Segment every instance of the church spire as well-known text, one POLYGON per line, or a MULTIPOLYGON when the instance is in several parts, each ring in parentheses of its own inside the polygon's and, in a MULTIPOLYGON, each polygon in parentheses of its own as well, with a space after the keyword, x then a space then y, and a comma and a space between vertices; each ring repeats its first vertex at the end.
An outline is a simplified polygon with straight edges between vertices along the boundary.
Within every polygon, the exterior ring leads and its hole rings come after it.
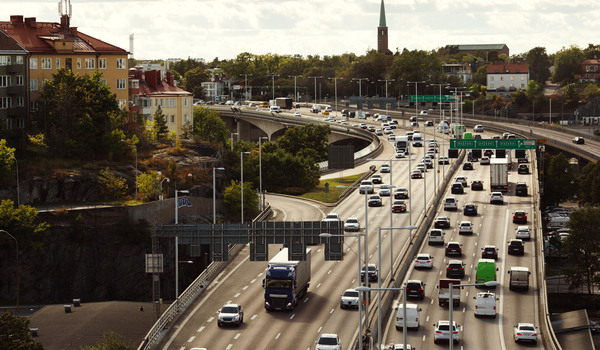
POLYGON ((386 54, 392 54, 388 47, 388 29, 386 23, 385 13, 384 0, 381 0, 380 15, 379 27, 377 28, 378 33, 377 37, 378 43, 378 52, 386 54))
POLYGON ((387 27, 386 22, 385 11, 384 0, 381 0, 380 15, 379 27, 387 27))

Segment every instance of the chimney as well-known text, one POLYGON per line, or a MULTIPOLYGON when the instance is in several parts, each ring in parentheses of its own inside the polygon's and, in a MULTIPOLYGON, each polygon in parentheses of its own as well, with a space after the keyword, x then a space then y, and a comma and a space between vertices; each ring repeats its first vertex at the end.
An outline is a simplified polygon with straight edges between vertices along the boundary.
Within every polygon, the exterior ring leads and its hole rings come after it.
POLYGON ((10 19, 11 24, 16 24, 23 23, 23 16, 21 15, 12 15, 11 14, 10 19))
POLYGON ((145 74, 145 79, 148 84, 149 85, 153 88, 156 89, 158 85, 159 76, 160 72, 155 70, 150 70, 152 71, 146 71, 145 74))
POLYGON ((36 26, 36 18, 34 17, 28 17, 30 18, 25 18, 25 24, 30 27, 33 28, 37 27, 36 26))
POLYGON ((174 82, 173 73, 171 72, 167 72, 167 84, 171 86, 174 86, 174 82))

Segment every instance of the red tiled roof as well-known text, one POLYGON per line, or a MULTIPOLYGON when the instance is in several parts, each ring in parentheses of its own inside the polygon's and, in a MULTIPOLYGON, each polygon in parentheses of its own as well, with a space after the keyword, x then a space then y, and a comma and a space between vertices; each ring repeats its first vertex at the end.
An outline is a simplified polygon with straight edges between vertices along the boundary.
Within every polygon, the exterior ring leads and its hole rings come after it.
POLYGON ((591 65, 589 64, 596 65, 600 65, 600 60, 596 59, 587 59, 589 60, 585 60, 581 63, 585 65, 591 65))
POLYGON ((146 96, 151 97, 154 95, 166 95, 177 96, 192 95, 192 93, 172 85, 168 85, 166 81, 162 81, 158 82, 156 88, 153 87, 144 80, 141 80, 140 83, 139 96, 146 96))
POLYGON ((11 21, 0 21, 0 30, 6 33, 21 45, 27 50, 33 53, 56 53, 50 42, 73 42, 73 52, 80 53, 128 54, 127 51, 116 46, 107 43, 78 31, 76 27, 69 27, 58 23, 48 22, 36 22, 35 18, 26 18, 23 22, 23 16, 11 16, 11 21))
POLYGON ((500 64, 498 65, 488 65, 486 70, 487 74, 496 74, 517 73, 529 73, 529 64, 500 64))

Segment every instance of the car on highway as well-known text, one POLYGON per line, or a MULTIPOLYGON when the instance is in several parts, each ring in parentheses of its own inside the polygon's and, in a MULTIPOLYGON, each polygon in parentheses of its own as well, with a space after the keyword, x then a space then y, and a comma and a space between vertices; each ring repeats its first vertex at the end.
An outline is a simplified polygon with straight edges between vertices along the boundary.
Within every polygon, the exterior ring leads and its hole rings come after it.
POLYGON ((513 327, 513 331, 514 339, 516 343, 524 341, 530 342, 537 343, 537 332, 535 326, 531 323, 519 323, 513 327))
POLYGON ((437 217, 434 222, 434 228, 450 228, 450 221, 449 217, 443 216, 439 216, 441 217, 437 217))
POLYGON ((490 195, 490 204, 503 204, 503 196, 502 192, 492 192, 490 195))
POLYGON ((396 188, 394 191, 394 198, 397 199, 408 199, 409 197, 408 190, 405 188, 396 188))
POLYGON ((349 308, 358 308, 359 304, 360 297, 360 293, 354 289, 347 289, 341 296, 340 304, 340 308, 342 309, 349 308))
POLYGON ((431 158, 427 156, 423 158, 422 163, 424 163, 427 169, 432 169, 433 167, 433 162, 431 158))
POLYGON ((413 348, 410 344, 406 344, 406 347, 404 347, 404 344, 394 344, 388 349, 393 350, 416 350, 416 348, 413 348))
POLYGON ((376 135, 379 136, 383 136, 383 131, 380 129, 376 129, 375 132, 376 135))
POLYGON ((367 127, 368 127, 366 123, 361 123, 360 122, 359 127, 363 129, 367 129, 367 127))
MULTIPOLYGON (((370 282, 376 282, 378 279, 378 270, 377 265, 373 264, 368 264, 368 278, 370 282)), ((362 269, 361 270, 361 281, 365 281, 365 276, 367 268, 363 265, 362 269)))
POLYGON ((463 176, 457 176, 455 180, 456 182, 461 183, 463 187, 467 187, 467 177, 463 176))
POLYGON ((405 158, 405 152, 401 150, 399 151, 397 151, 395 155, 395 158, 399 159, 400 158, 405 158))
POLYGON ((482 252, 481 257, 485 259, 485 258, 490 259, 497 260, 498 256, 498 249, 493 245, 486 245, 482 248, 482 252))
POLYGON ((461 183, 456 182, 451 185, 451 193, 454 194, 464 194, 464 189, 461 183))
POLYGON ((315 343, 316 343, 316 350, 341 350, 342 348, 342 344, 340 339, 338 335, 336 334, 329 334, 323 333, 315 343))
POLYGON ((330 213, 326 215, 326 217, 321 221, 326 222, 334 222, 341 221, 340 216, 336 213, 330 213))
POLYGON ((462 256, 462 245, 458 242, 448 242, 445 249, 445 256, 449 256, 453 255, 462 256))
POLYGON ((520 165, 519 163, 517 170, 518 174, 529 174, 529 166, 527 164, 523 163, 521 163, 520 165))
POLYGON ((383 197, 384 196, 390 197, 391 193, 392 186, 387 184, 381 184, 379 188, 379 195, 383 197))
POLYGON ((351 218, 346 219, 344 226, 344 230, 348 232, 355 232, 360 230, 360 221, 355 217, 349 217, 351 218))
POLYGON ((585 142, 584 138, 582 137, 577 137, 573 138, 572 142, 576 144, 584 144, 585 142))
POLYGON ((427 168, 428 167, 424 164, 426 163, 421 162, 416 165, 416 169, 422 171, 420 172, 425 173, 427 168))
POLYGON ((414 133, 415 132, 409 131, 407 132, 406 133, 406 134, 408 141, 412 141, 414 133))
POLYGON ((385 135, 389 135, 393 134, 393 130, 389 127, 388 127, 384 129, 383 128, 383 132, 385 135))
POLYGON ((477 207, 478 206, 473 203, 468 203, 464 206, 463 211, 463 215, 468 216, 475 216, 478 214, 477 207))
POLYGON ((457 210, 458 201, 457 201, 455 197, 446 197, 444 200, 444 210, 446 211, 453 210, 457 210))
POLYGON ((461 261, 463 260, 449 260, 447 265, 446 272, 446 277, 449 278, 456 278, 460 279, 464 277, 465 275, 465 264, 461 261))
POLYGON ((413 298, 423 300, 425 295, 424 289, 425 285, 421 280, 408 280, 406 284, 406 294, 407 298, 413 298))
POLYGON ((436 324, 434 324, 435 329, 434 330, 434 343, 437 344, 441 341, 450 341, 451 338, 454 344, 458 344, 460 339, 459 334, 459 326, 453 320, 451 328, 450 326, 450 321, 445 320, 441 320, 436 324), (449 333, 452 332, 452 335, 449 333))
POLYGON ((422 253, 418 254, 414 262, 414 268, 423 268, 432 269, 433 267, 433 256, 432 256, 428 253, 422 253))
POLYGON ((379 174, 375 174, 371 176, 371 180, 373 184, 382 184, 383 180, 382 181, 382 176, 379 174))
POLYGON ((365 193, 370 194, 374 193, 374 189, 373 182, 369 180, 363 180, 360 185, 359 188, 359 192, 360 194, 364 194, 365 193))
POLYGON ((524 182, 517 182, 515 188, 515 194, 518 196, 527 196, 528 194, 528 187, 526 183, 524 182))
POLYGON ((421 110, 419 114, 422 115, 428 115, 428 111, 426 110, 421 110))
POLYGON ((368 200, 368 206, 371 207, 381 207, 382 205, 382 200, 380 196, 378 195, 371 195, 368 200))
POLYGON ((497 302, 496 304, 497 299, 495 293, 487 292, 482 292, 478 293, 474 299, 476 300, 475 305, 474 313, 475 317, 479 317, 488 316, 495 318, 497 313, 497 302))
POLYGON ((473 129, 474 132, 484 132, 484 128, 483 125, 475 125, 473 129))
POLYGON ((463 165, 462 169, 465 170, 473 170, 473 166, 472 162, 465 162, 463 165))
POLYGON ((487 156, 483 156, 480 160, 480 165, 489 165, 490 163, 490 158, 487 156))
POLYGON ((479 180, 473 180, 471 183, 471 190, 483 190, 483 181, 479 180))
POLYGON ((459 232, 458 230, 459 235, 468 234, 470 235, 473 234, 473 227, 471 222, 469 221, 461 221, 459 225, 459 232))
POLYGON ((529 226, 518 226, 516 230, 516 238, 524 240, 530 240, 531 236, 531 232, 529 226))
POLYGON ((294 112, 293 116, 294 115, 296 117, 300 117, 303 115, 299 112, 294 112))
POLYGON ((368 126, 367 129, 367 130, 371 132, 375 132, 376 131, 375 127, 371 125, 372 126, 368 126))
POLYGON ((527 214, 525 211, 521 210, 518 210, 513 213, 513 217, 512 222, 515 223, 527 223, 527 214))
POLYGON ((426 127, 433 127, 434 125, 433 121, 426 121, 425 124, 426 127))
POLYGON ((484 151, 483 155, 487 157, 491 157, 494 153, 494 151, 490 149, 488 149, 484 151))
POLYGON ((411 176, 412 179, 422 179, 423 177, 423 172, 420 170, 416 169, 412 171, 411 176))
POLYGON ((380 169, 380 173, 390 173, 390 168, 389 164, 384 163, 384 164, 381 165, 380 169))
POLYGON ((243 322, 243 310, 240 304, 226 304, 218 311, 218 318, 217 323, 219 328, 226 325, 233 325, 239 327, 243 322))
POLYGON ((520 239, 511 239, 508 244, 508 251, 507 249, 508 254, 519 255, 523 255, 524 253, 524 248, 523 241, 520 239))
POLYGON ((396 138, 396 135, 392 133, 393 134, 389 134, 388 137, 388 141, 393 142, 395 142, 396 138))
POLYGON ((404 201, 400 200, 394 200, 392 206, 392 212, 397 213, 402 213, 406 212, 406 205, 404 201))
POLYGON ((428 245, 443 245, 444 243, 444 239, 445 235, 443 231, 439 229, 432 229, 429 231, 428 238, 428 245))
POLYGON ((438 161, 438 164, 442 165, 445 164, 449 164, 450 162, 448 157, 444 156, 445 157, 440 157, 438 161))

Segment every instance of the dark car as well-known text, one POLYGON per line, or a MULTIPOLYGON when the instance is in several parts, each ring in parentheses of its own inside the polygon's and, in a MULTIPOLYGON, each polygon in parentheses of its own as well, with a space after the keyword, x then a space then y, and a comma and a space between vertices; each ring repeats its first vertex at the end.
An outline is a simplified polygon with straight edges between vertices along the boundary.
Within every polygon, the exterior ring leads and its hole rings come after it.
POLYGON ((466 216, 476 216, 478 212, 477 211, 477 207, 476 205, 472 203, 467 203, 469 204, 466 204, 463 210, 463 214, 466 216))
POLYGON ((527 213, 521 210, 518 210, 514 212, 513 217, 513 223, 527 223, 527 213))
POLYGON ((464 194, 464 189, 462 185, 462 184, 457 182, 457 183, 452 184, 451 189, 451 193, 454 194, 464 194))
POLYGON ((363 266, 361 270, 361 281, 365 281, 365 273, 366 275, 367 273, 369 282, 377 282, 378 280, 378 269, 376 265, 374 264, 368 264, 368 266, 363 266))
POLYGON ((423 300, 425 295, 424 290, 425 284, 420 280, 408 280, 406 286, 406 294, 407 298, 414 298, 418 299, 423 300))
POLYGON ((378 195, 373 195, 369 197, 368 202, 368 206, 370 207, 375 206, 379 207, 382 206, 382 200, 380 196, 378 195))
POLYGON ((521 255, 525 254, 524 253, 524 248, 523 241, 520 239, 512 239, 509 241, 508 248, 508 254, 521 255))
POLYGON ((489 149, 487 150, 485 150, 483 154, 485 156, 490 157, 494 154, 493 150, 489 149))
POLYGON ((575 137, 572 141, 574 142, 572 143, 579 144, 584 144, 585 142, 584 138, 582 137, 575 137))
POLYGON ((495 246, 491 245, 486 245, 482 248, 482 253, 481 257, 484 258, 492 259, 497 260, 498 256, 498 250, 495 246))
POLYGON ((447 217, 438 217, 434 222, 434 228, 450 228, 450 219, 447 217))
POLYGON ((407 199, 409 198, 408 191, 406 188, 397 188, 394 192, 394 198, 397 199, 407 199))
POLYGON ((480 180, 473 180, 471 184, 471 190, 483 190, 483 182, 480 180))
POLYGON ((400 200, 395 200, 392 205, 392 211, 395 213, 401 213, 406 212, 406 205, 404 201, 400 200))
POLYGON ((518 196, 527 196, 528 194, 528 187, 526 183, 522 182, 518 183, 517 182, 515 189, 516 187, 515 194, 518 196))
POLYGON ((465 162, 463 165, 463 170, 473 170, 473 166, 472 162, 465 162))
POLYGON ((445 252, 445 256, 455 255, 462 256, 462 251, 461 244, 457 242, 450 242, 446 245, 445 252))
POLYGON ((460 260, 450 260, 448 263, 446 271, 446 277, 449 278, 463 278, 465 275, 465 269, 464 271, 465 264, 460 260))
POLYGON ((381 175, 377 174, 375 174, 371 177, 371 181, 374 183, 372 184, 382 184, 383 181, 381 175))
POLYGON ((529 166, 526 164, 523 163, 519 164, 517 171, 518 171, 518 174, 529 174, 529 166))

